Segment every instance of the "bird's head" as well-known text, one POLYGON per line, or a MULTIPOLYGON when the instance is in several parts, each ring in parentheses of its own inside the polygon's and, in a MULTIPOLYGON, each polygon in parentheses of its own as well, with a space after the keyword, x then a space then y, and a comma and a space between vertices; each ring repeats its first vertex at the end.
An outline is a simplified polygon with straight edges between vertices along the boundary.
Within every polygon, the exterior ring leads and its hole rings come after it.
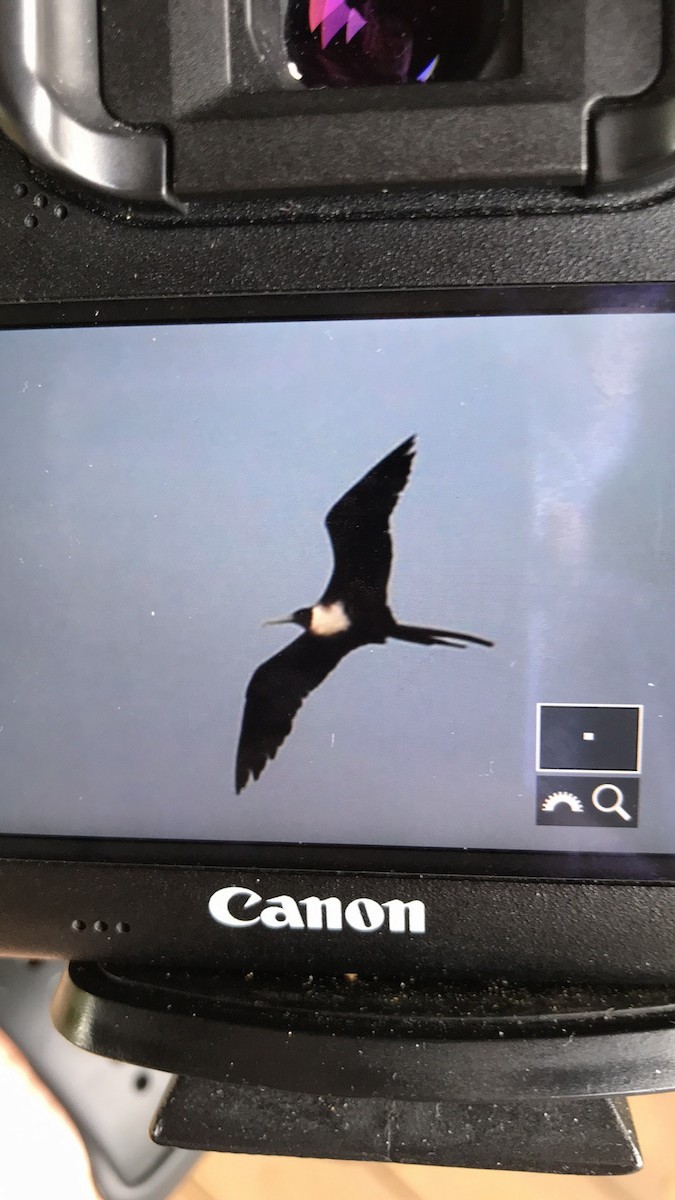
POLYGON ((307 630, 310 628, 312 617, 312 612, 311 608, 302 608, 283 618, 269 620, 264 622, 265 626, 293 623, 298 625, 307 630))

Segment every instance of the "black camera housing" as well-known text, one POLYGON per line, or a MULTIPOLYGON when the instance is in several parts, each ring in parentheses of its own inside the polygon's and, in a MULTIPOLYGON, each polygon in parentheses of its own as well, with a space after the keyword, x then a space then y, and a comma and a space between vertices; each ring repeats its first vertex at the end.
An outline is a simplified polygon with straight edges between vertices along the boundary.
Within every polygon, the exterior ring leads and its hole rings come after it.
MULTIPOLYGON (((101 181, 44 160, 0 90, 0 312, 2 327, 86 325, 397 314, 657 310, 675 308, 675 165, 671 145, 675 40, 672 4, 605 4, 595 0, 560 6, 555 44, 543 19, 551 5, 524 0, 543 55, 526 41, 523 71, 540 70, 540 103, 523 107, 523 74, 487 84, 490 101, 477 94, 479 82, 439 85, 436 91, 281 95, 273 115, 261 113, 261 96, 224 98, 221 112, 180 114, 172 109, 176 93, 166 86, 169 45, 165 4, 101 4, 101 96, 128 131, 158 136, 167 153, 156 176, 166 185, 142 195, 87 186, 101 181), (153 30, 153 70, 148 65, 139 20, 153 30), (135 62, 145 86, 119 74, 123 61, 135 62), (546 41, 562 75, 545 70, 546 41), (625 24, 634 18, 633 33, 627 70, 625 24)), ((572 980, 630 988, 671 983, 675 972, 675 859, 652 857, 375 850, 371 848, 0 838, 0 946, 5 954, 301 972, 365 972, 383 977, 506 978, 539 984, 572 980), (269 896, 425 900, 427 933, 288 931, 225 929, 209 917, 208 898, 219 888, 235 884, 269 896)))

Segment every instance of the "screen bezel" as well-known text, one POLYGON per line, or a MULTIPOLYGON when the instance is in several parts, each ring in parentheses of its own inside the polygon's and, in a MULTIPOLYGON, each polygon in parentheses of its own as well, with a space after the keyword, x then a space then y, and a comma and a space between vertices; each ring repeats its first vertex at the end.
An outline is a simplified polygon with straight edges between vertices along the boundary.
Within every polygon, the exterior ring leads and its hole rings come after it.
MULTIPOLYGON (((562 285, 436 290, 363 291, 311 294, 206 296, 176 300, 119 300, 0 304, 0 329, 21 329, 182 324, 419 317, 466 317, 600 313, 658 313, 675 311, 675 284, 644 284, 562 285)), ((491 850, 334 844, 190 841, 18 835, 0 834, 0 858, 8 860, 205 866, 375 874, 394 872, 448 877, 537 880, 581 880, 662 883, 675 882, 675 855, 616 853, 491 850)))

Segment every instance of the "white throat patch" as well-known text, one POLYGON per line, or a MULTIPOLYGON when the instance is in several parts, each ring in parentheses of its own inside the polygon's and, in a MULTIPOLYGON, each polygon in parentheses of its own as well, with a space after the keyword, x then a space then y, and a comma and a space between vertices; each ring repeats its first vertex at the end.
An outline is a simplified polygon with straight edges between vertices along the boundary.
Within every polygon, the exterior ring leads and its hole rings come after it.
POLYGON ((312 608, 309 632, 316 636, 332 636, 348 630, 351 624, 342 603, 338 601, 329 605, 316 605, 312 608))

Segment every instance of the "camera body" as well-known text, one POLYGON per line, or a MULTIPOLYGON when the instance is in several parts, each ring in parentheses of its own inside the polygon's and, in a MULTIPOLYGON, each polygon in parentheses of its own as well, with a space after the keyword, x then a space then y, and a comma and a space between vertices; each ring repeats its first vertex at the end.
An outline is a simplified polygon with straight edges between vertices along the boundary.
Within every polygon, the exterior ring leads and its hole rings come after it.
MULTIPOLYGON (((133 147, 148 138, 154 146, 141 171, 106 179, 112 160, 107 153, 48 156, 40 124, 22 124, 5 78, 0 110, 0 324, 7 328, 412 315, 668 310, 675 302, 675 176, 672 159, 673 5, 583 2, 557 7, 529 0, 506 6, 511 32, 495 78, 433 84, 434 89, 283 90, 224 87, 220 63, 198 57, 221 9, 214 4, 190 22, 184 4, 102 4, 100 102, 133 147), (152 71, 139 22, 152 29, 152 71)), ((675 896, 671 856, 515 853, 231 843, 118 841, 4 836, 0 841, 0 945, 6 954, 144 963, 198 964, 237 970, 373 974, 384 977, 507 978, 532 983, 575 981, 626 988, 671 983, 675 958, 675 896)), ((72 117, 69 97, 45 90, 72 117)))

